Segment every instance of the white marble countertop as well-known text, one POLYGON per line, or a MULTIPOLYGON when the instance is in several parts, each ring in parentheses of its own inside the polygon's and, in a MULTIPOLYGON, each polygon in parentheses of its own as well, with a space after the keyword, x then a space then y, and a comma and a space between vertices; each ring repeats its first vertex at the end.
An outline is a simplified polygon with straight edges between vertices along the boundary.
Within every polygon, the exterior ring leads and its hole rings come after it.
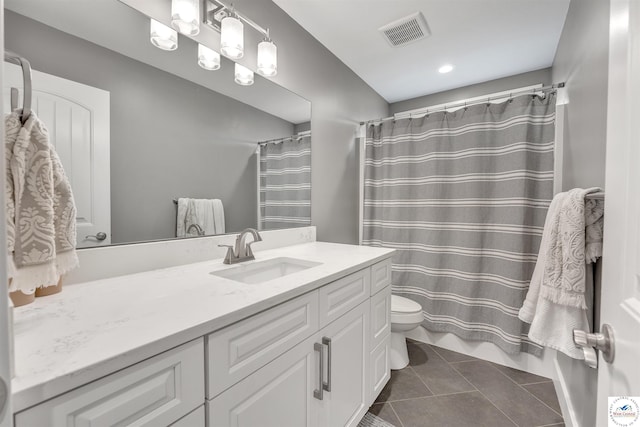
POLYGON ((256 250, 256 262, 277 257, 289 257, 323 263, 318 266, 274 280, 257 284, 244 284, 208 274, 212 271, 231 268, 220 259, 71 285, 59 294, 37 299, 34 303, 14 310, 15 360, 16 375, 12 382, 14 412, 18 412, 60 394, 206 334, 326 284, 342 276, 366 267, 390 256, 394 250, 357 246, 315 242, 264 251, 256 250))

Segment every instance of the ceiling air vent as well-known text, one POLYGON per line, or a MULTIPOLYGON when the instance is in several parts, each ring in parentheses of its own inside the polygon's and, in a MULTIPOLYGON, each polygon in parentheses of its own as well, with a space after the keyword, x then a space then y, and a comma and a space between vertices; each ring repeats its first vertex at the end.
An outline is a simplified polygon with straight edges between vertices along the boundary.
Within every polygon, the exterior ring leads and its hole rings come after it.
POLYGON ((386 39, 392 47, 399 47, 421 39, 425 38, 431 34, 426 21, 421 12, 417 12, 413 14, 395 21, 377 29, 384 34, 386 39))

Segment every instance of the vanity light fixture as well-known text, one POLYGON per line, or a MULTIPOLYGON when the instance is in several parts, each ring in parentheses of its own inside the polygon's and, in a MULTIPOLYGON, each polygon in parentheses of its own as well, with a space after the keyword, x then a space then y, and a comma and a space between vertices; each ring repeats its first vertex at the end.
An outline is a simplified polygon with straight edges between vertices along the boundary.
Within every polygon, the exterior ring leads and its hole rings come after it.
POLYGON ((277 75, 277 48, 276 46, 269 37, 269 31, 267 28, 267 35, 263 41, 258 44, 257 71, 260 74, 267 77, 271 77, 277 75))
POLYGON ((254 82, 254 73, 247 68, 237 63, 235 65, 235 82, 240 85, 245 86, 251 86, 254 82))
POLYGON ((153 45, 163 50, 170 51, 176 50, 178 47, 178 33, 173 29, 153 19, 150 19, 150 40, 153 45))
POLYGON ((439 73, 444 74, 451 72, 454 68, 453 65, 449 64, 445 64, 438 69, 439 73))
POLYGON ((194 36, 198 34, 200 30, 199 24, 200 18, 200 11, 199 0, 172 0, 171 13, 171 23, 172 27, 181 33, 190 36, 194 36))
POLYGON ((243 57, 244 53, 244 37, 243 32, 244 26, 236 13, 232 11, 230 15, 223 18, 220 25, 221 29, 221 51, 223 54, 231 59, 239 59, 243 57))
POLYGON ((203 69, 212 71, 220 69, 221 63, 220 54, 217 52, 201 44, 198 44, 198 65, 203 69))

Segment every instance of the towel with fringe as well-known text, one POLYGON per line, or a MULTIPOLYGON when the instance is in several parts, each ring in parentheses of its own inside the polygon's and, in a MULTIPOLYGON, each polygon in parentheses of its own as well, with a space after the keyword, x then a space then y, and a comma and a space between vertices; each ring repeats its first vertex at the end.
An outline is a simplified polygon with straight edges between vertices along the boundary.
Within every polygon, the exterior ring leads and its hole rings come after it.
POLYGON ((591 330, 591 325, 589 312, 592 308, 593 285, 591 273, 587 274, 587 267, 602 255, 602 244, 604 204, 599 200, 585 200, 585 195, 602 190, 598 188, 585 189, 575 189, 555 196, 548 211, 537 261, 525 301, 519 312, 519 319, 531 324, 529 338, 538 344, 561 351, 571 357, 578 359, 584 359, 584 353, 573 344, 572 329, 591 330))
POLYGON ((75 249, 76 245, 76 209, 70 185, 58 156, 50 142, 48 132, 44 124, 32 113, 23 126, 17 111, 5 116, 5 156, 6 178, 5 185, 7 226, 8 276, 11 280, 9 291, 19 290, 30 294, 36 287, 54 285, 58 283, 60 276, 78 266, 78 260, 75 249))

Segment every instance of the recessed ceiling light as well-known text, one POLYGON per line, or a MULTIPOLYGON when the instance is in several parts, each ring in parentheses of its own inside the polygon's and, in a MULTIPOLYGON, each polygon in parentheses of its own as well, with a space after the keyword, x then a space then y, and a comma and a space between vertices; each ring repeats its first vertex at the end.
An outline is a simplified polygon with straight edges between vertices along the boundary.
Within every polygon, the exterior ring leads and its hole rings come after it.
POLYGON ((450 72, 454 69, 453 65, 447 64, 442 66, 438 69, 439 73, 445 74, 450 72))

